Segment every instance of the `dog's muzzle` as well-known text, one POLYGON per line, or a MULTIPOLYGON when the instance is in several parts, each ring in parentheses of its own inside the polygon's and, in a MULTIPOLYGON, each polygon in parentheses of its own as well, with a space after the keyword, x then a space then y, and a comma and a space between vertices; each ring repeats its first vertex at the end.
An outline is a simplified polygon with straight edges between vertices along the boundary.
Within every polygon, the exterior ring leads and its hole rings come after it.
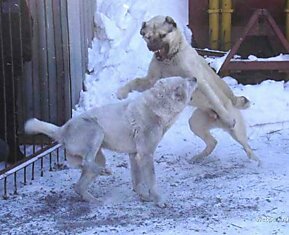
POLYGON ((150 51, 154 52, 155 55, 157 60, 161 61, 165 59, 168 59, 169 58, 168 54, 169 50, 169 45, 167 44, 162 44, 162 45, 159 43, 147 43, 147 46, 150 51))

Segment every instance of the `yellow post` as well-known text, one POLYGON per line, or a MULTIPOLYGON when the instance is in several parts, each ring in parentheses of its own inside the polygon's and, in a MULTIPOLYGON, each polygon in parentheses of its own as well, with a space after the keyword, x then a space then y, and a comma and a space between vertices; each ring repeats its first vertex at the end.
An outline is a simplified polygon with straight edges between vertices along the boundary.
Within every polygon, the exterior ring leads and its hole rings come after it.
POLYGON ((210 43, 211 49, 218 49, 219 39, 219 11, 220 13, 219 4, 219 0, 209 0, 209 7, 208 11, 209 15, 209 31, 210 43))
POLYGON ((286 6, 285 10, 286 14, 286 37, 289 42, 289 0, 286 1, 286 6))
POLYGON ((221 35, 221 39, 222 49, 225 50, 229 50, 231 47, 231 16, 233 11, 232 6, 232 0, 222 0, 222 20, 221 35))

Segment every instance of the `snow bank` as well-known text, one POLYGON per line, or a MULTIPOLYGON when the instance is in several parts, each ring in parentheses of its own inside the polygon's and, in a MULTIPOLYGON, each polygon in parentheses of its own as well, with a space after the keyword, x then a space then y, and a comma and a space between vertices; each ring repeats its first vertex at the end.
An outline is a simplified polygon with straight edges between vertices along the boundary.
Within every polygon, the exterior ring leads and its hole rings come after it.
MULTIPOLYGON (((260 61, 264 62, 269 61, 288 61, 289 59, 289 55, 287 54, 280 54, 277 56, 275 56, 267 58, 259 58, 254 55, 249 55, 247 59, 241 59, 241 56, 237 55, 234 56, 233 60, 236 61, 260 61)), ((224 56, 215 58, 208 57, 206 59, 208 63, 215 71, 219 72, 220 69, 225 60, 228 55, 230 51, 228 51, 224 56)))
POLYGON ((233 90, 236 95, 243 95, 247 97, 251 102, 251 108, 242 111, 249 125, 252 126, 267 124, 276 123, 289 122, 289 82, 267 80, 258 85, 246 85, 238 84, 236 80, 231 77, 224 77, 223 79, 228 83, 233 90))

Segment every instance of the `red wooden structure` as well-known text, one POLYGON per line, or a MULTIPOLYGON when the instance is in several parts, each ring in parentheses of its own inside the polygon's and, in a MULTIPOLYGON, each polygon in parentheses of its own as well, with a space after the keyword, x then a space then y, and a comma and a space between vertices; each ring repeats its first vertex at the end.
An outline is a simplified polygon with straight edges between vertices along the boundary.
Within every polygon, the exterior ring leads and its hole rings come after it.
MULTIPOLYGON (((241 0, 211 0, 207 1, 189 0, 189 26, 193 33, 192 41, 192 45, 198 49, 199 54, 211 56, 212 52, 202 50, 202 48, 212 48, 225 51, 230 50, 219 72, 223 75, 232 74, 241 82, 246 83, 257 83, 265 79, 269 76, 273 79, 280 80, 288 80, 289 66, 289 61, 259 61, 237 60, 233 59, 236 54, 243 59, 247 59, 249 55, 254 55, 260 58, 266 58, 276 56, 282 53, 289 54, 289 0, 249 0, 245 1, 241 0), (224 41, 224 26, 225 24, 223 14, 230 13, 229 34, 229 41, 224 41), (241 78, 244 74, 246 79, 241 78), (227 9, 223 7, 227 4, 227 9), (209 17, 213 14, 213 18, 209 17), (285 36, 287 32, 287 40, 285 36), (253 74, 250 78, 247 77, 253 74)), ((225 54, 218 52, 213 55, 220 56, 225 54)))
MULTIPOLYGON (((272 17, 269 12, 265 9, 257 9, 251 18, 248 24, 245 28, 244 31, 234 45, 227 56, 220 70, 222 72, 226 71, 263 70, 276 70, 280 71, 289 72, 289 61, 254 61, 236 60, 232 60, 233 58, 241 47, 243 42, 250 36, 261 36, 268 37, 269 42, 272 48, 276 47, 279 43, 283 48, 280 49, 285 53, 289 54, 289 44, 285 37, 272 17)), ((254 50, 251 52, 254 53, 254 50)))
MULTIPOLYGON (((267 9, 270 13, 281 31, 285 34, 286 28, 286 0, 245 0, 232 0, 233 5, 232 22, 232 31, 231 35, 232 39, 232 45, 238 40, 241 33, 242 33, 250 18, 254 13, 256 9, 267 9)), ((198 48, 210 48, 209 41, 209 15, 208 11, 209 7, 209 1, 189 0, 189 26, 192 31, 194 36, 194 40, 198 48)))

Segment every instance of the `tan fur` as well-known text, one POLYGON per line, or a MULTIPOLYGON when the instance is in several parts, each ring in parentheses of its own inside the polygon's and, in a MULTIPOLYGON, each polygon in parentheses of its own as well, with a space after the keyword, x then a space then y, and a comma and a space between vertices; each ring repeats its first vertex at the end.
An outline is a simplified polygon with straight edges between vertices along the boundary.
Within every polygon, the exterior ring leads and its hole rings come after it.
POLYGON ((143 91, 151 87, 158 79, 171 76, 192 77, 197 77, 197 89, 193 92, 191 104, 198 108, 195 112, 199 115, 194 114, 190 120, 191 126, 198 125, 200 120, 202 122, 202 129, 191 128, 194 133, 204 140, 210 151, 205 151, 200 155, 206 156, 214 149, 216 141, 212 141, 211 134, 208 138, 209 126, 215 126, 227 130, 244 148, 250 158, 257 160, 247 142, 246 132, 243 119, 239 109, 244 109, 249 107, 249 100, 243 96, 239 97, 235 96, 232 91, 224 81, 213 71, 202 57, 197 54, 196 50, 189 45, 179 30, 171 17, 157 16, 144 23, 140 32, 147 44, 149 50, 153 51, 154 55, 149 66, 148 72, 146 76, 142 78, 137 78, 129 82, 117 91, 118 98, 122 99, 127 97, 128 93, 134 90, 139 91, 143 91), (198 118, 201 116, 205 117, 206 123, 198 118), (215 118, 211 118, 212 111, 216 114, 215 118), (199 133, 203 130, 204 133, 199 133))

